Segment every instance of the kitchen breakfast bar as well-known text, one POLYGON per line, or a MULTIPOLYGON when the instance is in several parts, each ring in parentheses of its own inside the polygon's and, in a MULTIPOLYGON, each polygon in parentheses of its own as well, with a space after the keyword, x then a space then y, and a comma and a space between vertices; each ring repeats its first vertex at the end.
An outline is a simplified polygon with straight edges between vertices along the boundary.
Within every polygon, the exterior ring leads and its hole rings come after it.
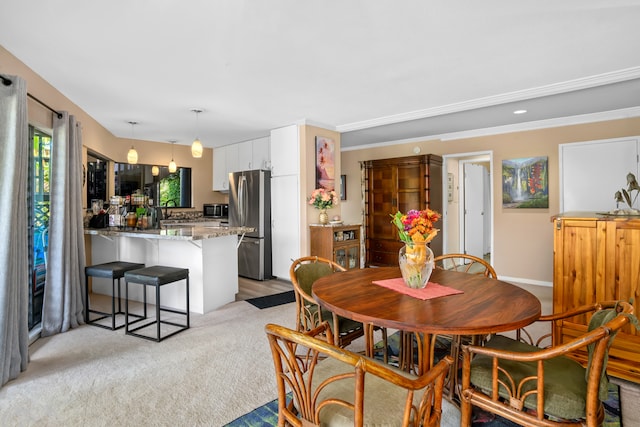
MULTIPOLYGON (((114 261, 121 261, 143 263, 147 266, 162 265, 189 269, 190 283, 190 312, 204 314, 235 300, 238 289, 238 270, 237 251, 238 237, 254 229, 243 227, 222 227, 193 224, 176 224, 159 229, 138 230, 102 229, 85 229, 84 233, 91 237, 90 264, 94 265, 114 261)), ((162 306, 180 310, 185 310, 184 288, 170 286, 162 290, 162 306)), ((92 278, 92 293, 111 295, 111 280, 102 278, 92 278)), ((129 300, 143 301, 142 286, 129 287, 129 300)), ((147 301, 151 304, 155 304, 155 296, 148 292, 147 301)), ((124 299, 124 282, 121 295, 124 299)))

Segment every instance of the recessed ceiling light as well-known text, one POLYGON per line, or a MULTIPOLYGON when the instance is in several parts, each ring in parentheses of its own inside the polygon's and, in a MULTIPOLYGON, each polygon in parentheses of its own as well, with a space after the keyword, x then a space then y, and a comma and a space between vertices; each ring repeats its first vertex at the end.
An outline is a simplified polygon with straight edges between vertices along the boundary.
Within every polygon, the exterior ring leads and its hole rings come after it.
POLYGON ((520 110, 516 110, 512 113, 517 114, 524 114, 528 111, 524 109, 518 109, 520 110))

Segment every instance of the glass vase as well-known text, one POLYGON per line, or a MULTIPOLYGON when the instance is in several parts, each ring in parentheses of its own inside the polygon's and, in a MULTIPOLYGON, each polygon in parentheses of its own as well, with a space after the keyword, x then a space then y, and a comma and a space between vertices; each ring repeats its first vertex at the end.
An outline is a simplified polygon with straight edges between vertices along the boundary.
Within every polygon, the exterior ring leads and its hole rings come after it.
POLYGON ((329 223, 329 217, 326 211, 326 209, 320 209, 319 218, 319 223, 323 225, 325 225, 329 223))
POLYGON ((399 251, 399 265, 404 282, 408 287, 416 289, 424 288, 428 282, 434 267, 434 255, 431 249, 428 247, 426 242, 420 243, 406 243, 399 251))

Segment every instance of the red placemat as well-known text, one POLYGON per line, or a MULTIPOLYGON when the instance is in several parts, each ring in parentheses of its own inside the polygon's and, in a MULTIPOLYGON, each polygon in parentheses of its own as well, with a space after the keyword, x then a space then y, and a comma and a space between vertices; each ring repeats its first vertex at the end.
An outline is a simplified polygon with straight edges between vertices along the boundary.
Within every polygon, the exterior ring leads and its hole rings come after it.
POLYGON ((378 280, 371 283, 388 288, 393 290, 419 299, 426 300, 449 295, 459 294, 463 293, 463 291, 438 284, 439 283, 429 282, 425 288, 419 289, 409 288, 404 282, 402 278, 393 278, 395 279, 378 280))

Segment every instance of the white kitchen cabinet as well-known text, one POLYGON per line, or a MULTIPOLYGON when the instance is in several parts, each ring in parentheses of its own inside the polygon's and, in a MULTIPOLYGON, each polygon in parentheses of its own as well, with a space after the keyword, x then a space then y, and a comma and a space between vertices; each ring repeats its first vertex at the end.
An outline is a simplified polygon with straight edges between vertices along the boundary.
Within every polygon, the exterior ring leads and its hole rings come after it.
POLYGON ((213 191, 228 191, 228 175, 226 159, 226 146, 214 148, 213 155, 213 191))
POLYGON ((227 176, 228 179, 228 173, 235 172, 245 169, 241 168, 239 164, 239 144, 231 144, 226 146, 226 154, 227 176))
POLYGON ((237 171, 259 169, 253 165, 253 141, 249 140, 236 144, 238 157, 237 158, 237 171))
POLYGON ((280 279, 289 280, 289 271, 292 261, 300 257, 300 227, 298 175, 293 175, 271 177, 271 200, 272 222, 272 274, 280 279))
POLYGON ((299 134, 297 125, 291 125, 281 128, 275 129, 271 131, 270 146, 270 156, 272 177, 277 176, 299 174, 299 165, 300 161, 299 154, 299 134))
POLYGON ((292 261, 300 257, 300 241, 301 237, 300 222, 299 153, 299 137, 297 124, 271 131, 270 146, 271 175, 272 213, 272 267, 273 273, 276 277, 287 280, 289 279, 289 271, 292 261))
POLYGON ((229 173, 238 171, 238 144, 225 145, 227 146, 218 147, 214 149, 213 168, 213 191, 229 191, 229 180, 228 175, 229 173))
POLYGON ((262 138, 256 139, 252 141, 252 169, 261 169, 266 170, 270 169, 271 164, 270 159, 270 139, 268 136, 262 138))

